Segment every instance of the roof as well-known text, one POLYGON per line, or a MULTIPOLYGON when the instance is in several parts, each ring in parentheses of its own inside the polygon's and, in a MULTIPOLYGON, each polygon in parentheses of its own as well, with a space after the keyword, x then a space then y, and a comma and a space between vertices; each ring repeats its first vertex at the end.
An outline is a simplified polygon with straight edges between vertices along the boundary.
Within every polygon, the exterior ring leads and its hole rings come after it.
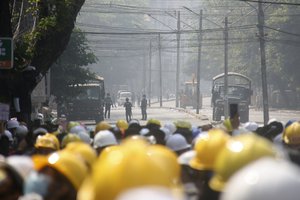
MULTIPOLYGON (((248 77, 239 73, 233 72, 228 72, 228 76, 238 76, 242 77, 250 82, 251 82, 251 79, 248 77)), ((219 79, 223 77, 224 77, 224 73, 218 75, 214 77, 213 76, 213 81, 217 80, 215 79, 219 79)))

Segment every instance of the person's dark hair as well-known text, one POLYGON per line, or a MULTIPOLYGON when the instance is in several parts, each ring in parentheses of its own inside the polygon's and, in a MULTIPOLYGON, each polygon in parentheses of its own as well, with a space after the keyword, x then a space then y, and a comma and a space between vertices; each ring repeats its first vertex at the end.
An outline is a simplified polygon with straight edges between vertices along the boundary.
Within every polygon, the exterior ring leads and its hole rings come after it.
POLYGON ((13 182, 13 187, 14 191, 18 192, 21 195, 23 195, 23 187, 24 183, 23 179, 19 173, 12 167, 9 165, 5 163, 0 163, 0 168, 4 170, 11 178, 13 182))

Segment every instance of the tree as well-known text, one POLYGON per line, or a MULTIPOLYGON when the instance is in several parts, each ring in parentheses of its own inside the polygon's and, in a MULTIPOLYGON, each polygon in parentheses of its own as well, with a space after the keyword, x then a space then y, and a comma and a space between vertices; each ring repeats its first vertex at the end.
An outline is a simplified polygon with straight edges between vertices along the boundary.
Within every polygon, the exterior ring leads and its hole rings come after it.
POLYGON ((59 103, 63 102, 67 99, 77 96, 79 91, 70 90, 70 85, 86 83, 88 79, 89 80, 95 78, 95 74, 89 71, 89 69, 82 67, 94 63, 98 60, 93 53, 92 53, 87 45, 87 40, 84 33, 82 33, 80 29, 75 29, 72 34, 68 45, 66 49, 57 61, 51 68, 51 92, 57 99, 59 103))
POLYGON ((0 94, 0 101, 11 104, 11 116, 17 116, 21 121, 30 122, 31 106, 31 93, 37 84, 65 49, 69 41, 70 36, 72 32, 77 15, 81 8, 85 0, 31 0, 25 3, 25 7, 23 11, 24 15, 20 15, 21 7, 17 0, 13 5, 13 1, 3 0, 0 3, 0 37, 13 37, 15 45, 14 66, 12 70, 0 70, 0 79, 1 83, 0 94), (30 17, 34 25, 32 30, 25 29, 22 20, 16 20, 15 17, 23 18, 30 17), (19 99, 21 108, 20 112, 14 109, 13 103, 13 99, 19 99), (18 13, 10 13, 11 9, 18 13), (12 9, 14 5, 17 7, 12 9), (34 67, 28 67, 29 65, 34 67))

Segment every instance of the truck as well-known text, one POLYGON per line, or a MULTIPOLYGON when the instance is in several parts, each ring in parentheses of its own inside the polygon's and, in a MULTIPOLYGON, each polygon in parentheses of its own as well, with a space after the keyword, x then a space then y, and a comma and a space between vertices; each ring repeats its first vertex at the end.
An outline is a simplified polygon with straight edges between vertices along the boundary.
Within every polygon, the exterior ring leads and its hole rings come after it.
MULTIPOLYGON (((191 107, 195 109, 196 107, 197 109, 197 82, 195 81, 187 81, 185 82, 184 83, 184 90, 181 92, 180 97, 180 107, 183 108, 191 107)), ((202 94, 200 94, 199 102, 199 108, 202 108, 202 94)))
POLYGON ((61 112, 65 114, 68 121, 85 120, 95 120, 96 123, 103 120, 103 109, 105 94, 104 81, 104 77, 97 76, 96 78, 87 82, 88 83, 69 85, 70 89, 77 90, 77 95, 70 99, 66 101, 61 109, 64 110, 61 112))
MULTIPOLYGON (((236 104, 238 108, 238 113, 240 117, 240 122, 245 122, 249 121, 249 106, 251 103, 251 97, 253 93, 251 86, 251 79, 244 75, 238 73, 232 72, 228 72, 228 88, 227 92, 228 104, 228 109, 232 104, 236 104)), ((212 94, 211 103, 213 110, 212 117, 214 121, 220 121, 223 115, 225 117, 225 100, 224 73, 213 77, 212 86, 212 94)))

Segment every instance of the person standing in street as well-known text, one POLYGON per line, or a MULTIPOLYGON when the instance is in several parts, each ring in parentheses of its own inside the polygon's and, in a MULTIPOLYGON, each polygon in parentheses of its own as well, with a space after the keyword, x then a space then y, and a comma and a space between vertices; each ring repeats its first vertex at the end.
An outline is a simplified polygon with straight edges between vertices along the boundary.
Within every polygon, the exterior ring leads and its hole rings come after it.
POLYGON ((146 95, 144 94, 141 101, 141 105, 139 106, 141 106, 142 120, 147 120, 147 111, 146 113, 147 106, 147 102, 146 95))
POLYGON ((131 119, 132 115, 132 104, 133 103, 129 102, 129 98, 126 98, 126 102, 124 103, 125 111, 126 119, 128 123, 131 119))
POLYGON ((108 119, 110 119, 110 113, 111 107, 113 104, 112 100, 109 93, 107 93, 107 95, 104 101, 105 107, 105 113, 104 117, 106 118, 107 115, 108 119))

